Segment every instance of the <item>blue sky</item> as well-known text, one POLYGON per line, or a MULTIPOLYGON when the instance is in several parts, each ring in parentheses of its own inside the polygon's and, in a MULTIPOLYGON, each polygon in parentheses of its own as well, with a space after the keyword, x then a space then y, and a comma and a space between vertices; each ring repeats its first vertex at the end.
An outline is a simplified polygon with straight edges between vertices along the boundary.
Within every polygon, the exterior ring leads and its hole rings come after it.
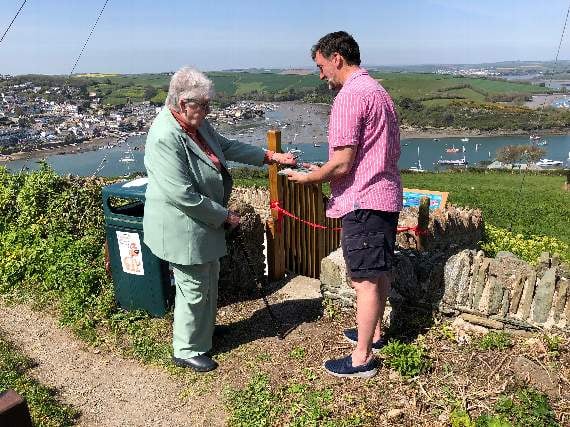
MULTIPOLYGON (((187 64, 206 70, 255 67, 280 68, 313 67, 308 51, 319 37, 331 31, 343 29, 353 34, 360 45, 363 63, 376 65, 399 65, 445 63, 472 63, 511 60, 551 60, 555 56, 569 0, 552 0, 540 2, 535 0, 372 0, 346 1, 292 0, 272 1, 240 0, 170 1, 142 0, 110 0, 78 66, 77 72, 113 72, 128 73, 168 71, 187 64)), ((21 74, 26 73, 65 74, 70 72, 74 62, 104 0, 29 0, 0 47, 0 73, 21 74)), ((2 34, 19 7, 22 0, 0 0, 0 30, 2 34)), ((559 59, 570 59, 570 35, 566 34, 559 59)))

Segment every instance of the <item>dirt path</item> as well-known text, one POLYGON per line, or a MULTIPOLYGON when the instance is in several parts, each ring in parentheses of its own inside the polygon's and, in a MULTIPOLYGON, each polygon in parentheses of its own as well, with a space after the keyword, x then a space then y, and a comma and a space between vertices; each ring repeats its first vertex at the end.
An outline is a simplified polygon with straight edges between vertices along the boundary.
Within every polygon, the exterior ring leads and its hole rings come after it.
MULTIPOLYGON (((32 311, 28 306, 20 305, 6 307, 0 304, 0 329, 5 337, 19 347, 24 353, 39 364, 30 373, 42 383, 57 389, 61 392, 61 399, 81 411, 80 426, 181 426, 202 425, 191 421, 192 411, 192 400, 186 402, 178 398, 184 386, 178 383, 163 370, 156 367, 144 366, 132 360, 128 360, 113 354, 97 354, 69 332, 59 327, 53 318, 45 314, 32 311)), ((210 419, 207 425, 217 425, 210 420, 224 421, 223 414, 208 414, 210 419)), ((209 406, 205 396, 201 396, 201 406, 209 406)))

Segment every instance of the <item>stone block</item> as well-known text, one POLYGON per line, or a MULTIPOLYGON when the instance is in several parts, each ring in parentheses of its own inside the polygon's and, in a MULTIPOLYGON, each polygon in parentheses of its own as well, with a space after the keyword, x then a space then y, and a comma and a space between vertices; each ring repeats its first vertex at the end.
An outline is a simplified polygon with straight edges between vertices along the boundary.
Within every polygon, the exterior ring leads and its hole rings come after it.
POLYGON ((545 323, 548 318, 548 315, 552 307, 556 281, 556 268, 554 267, 547 270, 537 284, 533 305, 533 321, 541 324, 545 323))
POLYGON ((502 322, 485 317, 464 313, 459 316, 464 320, 473 324, 482 326, 491 329, 495 329, 500 330, 504 328, 504 324, 502 322))
POLYGON ((492 315, 498 314, 502 306, 503 297, 504 293, 504 288, 494 276, 490 276, 488 280, 488 300, 486 312, 487 314, 492 315))
MULTIPOLYGON (((558 281, 557 286, 556 297, 553 303, 553 319, 556 324, 560 322, 563 317, 564 313, 564 309, 566 305, 568 297, 568 292, 570 285, 570 279, 563 278, 558 281)), ((566 322, 570 321, 570 319, 566 318, 566 322)))
POLYGON ((472 308, 478 308, 479 306, 482 295, 485 288, 486 279, 491 260, 490 258, 484 258, 479 269, 476 280, 474 283, 472 308))
POLYGON ((479 270, 484 257, 478 252, 473 259, 470 282, 469 285, 468 300, 466 305, 473 308, 473 302, 475 285, 477 280, 479 270))
POLYGON ((548 395, 549 397, 554 399, 559 397, 559 392, 557 384, 551 378, 557 378, 555 374, 551 373, 538 364, 530 360, 523 356, 518 356, 514 361, 512 365, 512 369, 515 376, 524 381, 528 381, 530 385, 548 395))
POLYGON ((524 286, 520 304, 517 313, 517 317, 525 320, 529 317, 534 295, 537 277, 536 272, 532 271, 524 280, 524 286))
POLYGON ((509 307, 508 313, 513 315, 517 312, 521 299, 523 291, 524 285, 523 276, 519 273, 515 279, 514 286, 511 295, 512 295, 509 307))

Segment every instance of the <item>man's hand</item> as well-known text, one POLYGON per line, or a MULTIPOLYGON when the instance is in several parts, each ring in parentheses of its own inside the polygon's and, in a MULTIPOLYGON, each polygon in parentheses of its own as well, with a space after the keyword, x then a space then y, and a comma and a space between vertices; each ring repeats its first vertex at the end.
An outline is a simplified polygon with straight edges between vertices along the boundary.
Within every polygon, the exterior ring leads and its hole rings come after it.
POLYGON ((225 222, 224 227, 230 230, 234 229, 240 225, 241 218, 240 217, 237 213, 230 210, 228 210, 228 213, 225 222))
MULTIPOLYGON (((300 184, 304 184, 309 182, 309 178, 306 176, 310 174, 296 172, 292 170, 292 171, 288 172, 287 174, 288 180, 300 184)), ((301 166, 306 169, 310 170, 312 172, 319 170, 320 168, 319 166, 309 163, 302 163, 301 166)))
POLYGON ((302 173, 291 171, 287 173, 288 180, 299 184, 304 184, 308 182, 307 177, 308 173, 302 173))
POLYGON ((297 164, 296 159, 291 153, 278 153, 276 152, 272 154, 271 159, 270 159, 272 163, 277 163, 283 165, 289 166, 293 166, 297 164))

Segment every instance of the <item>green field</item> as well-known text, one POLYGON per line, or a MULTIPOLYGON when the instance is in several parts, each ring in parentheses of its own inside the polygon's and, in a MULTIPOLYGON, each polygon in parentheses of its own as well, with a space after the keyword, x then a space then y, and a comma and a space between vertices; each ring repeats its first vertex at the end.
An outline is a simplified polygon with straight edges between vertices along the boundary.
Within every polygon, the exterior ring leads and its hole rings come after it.
MULTIPOLYGON (((469 101, 482 102, 489 96, 516 94, 527 95, 544 92, 544 88, 528 84, 475 78, 470 78, 417 73, 375 73, 374 76, 382 83, 395 99, 406 98, 425 101, 429 106, 435 98, 437 104, 448 104, 444 100, 452 100, 461 99, 469 101)), ((303 93, 313 90, 322 84, 316 73, 307 75, 298 75, 271 73, 228 72, 211 72, 207 75, 213 80, 217 94, 224 96, 246 96, 258 93, 273 94, 294 92, 303 93)), ((83 75, 79 78, 88 80, 88 90, 97 92, 105 101, 112 99, 114 103, 119 99, 138 101, 144 99, 144 88, 149 87, 166 90, 171 76, 167 72, 158 74, 122 75, 83 75)))

